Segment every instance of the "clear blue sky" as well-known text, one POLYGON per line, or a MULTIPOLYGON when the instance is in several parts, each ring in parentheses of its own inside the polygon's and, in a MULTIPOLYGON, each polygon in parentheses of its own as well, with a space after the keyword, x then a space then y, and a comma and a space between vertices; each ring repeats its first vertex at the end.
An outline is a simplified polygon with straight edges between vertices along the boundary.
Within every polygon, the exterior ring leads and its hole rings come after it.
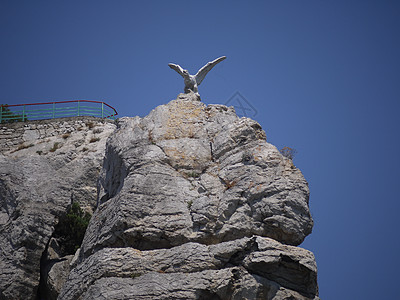
POLYGON ((238 91, 257 111, 255 118, 266 131, 268 141, 278 147, 288 146, 296 148, 298 153, 294 161, 309 182, 311 193, 310 206, 315 222, 314 231, 301 246, 315 252, 319 271, 320 295, 322 299, 393 299, 398 296, 400 240, 399 227, 400 200, 398 187, 400 164, 399 154, 400 46, 400 2, 383 0, 241 1, 30 1, 0 0, 0 103, 14 104, 76 99, 103 100, 117 108, 121 116, 146 116, 151 109, 175 98, 183 89, 183 79, 166 65, 170 62, 177 63, 194 73, 205 63, 221 55, 228 57, 208 74, 199 89, 203 102, 224 104, 238 91))

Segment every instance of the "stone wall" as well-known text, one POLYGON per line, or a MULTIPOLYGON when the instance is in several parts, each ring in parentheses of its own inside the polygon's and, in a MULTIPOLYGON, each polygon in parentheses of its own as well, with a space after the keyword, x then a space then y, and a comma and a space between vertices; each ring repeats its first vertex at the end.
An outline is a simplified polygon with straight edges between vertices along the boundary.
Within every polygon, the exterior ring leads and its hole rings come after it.
POLYGON ((22 148, 27 147, 39 139, 44 139, 56 136, 70 133, 74 131, 80 131, 106 123, 114 123, 114 120, 103 119, 87 116, 81 117, 73 117, 53 119, 41 120, 22 122, 0 124, 0 153, 3 153, 16 150, 18 147, 22 148))

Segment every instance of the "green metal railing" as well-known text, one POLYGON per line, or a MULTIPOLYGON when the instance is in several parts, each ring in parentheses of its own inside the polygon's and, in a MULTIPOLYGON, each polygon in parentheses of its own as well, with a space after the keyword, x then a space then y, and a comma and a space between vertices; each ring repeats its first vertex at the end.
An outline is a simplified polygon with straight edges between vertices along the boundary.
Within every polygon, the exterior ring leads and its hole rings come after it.
POLYGON ((0 105, 0 123, 8 123, 22 121, 60 118, 64 117, 85 116, 92 116, 102 118, 115 119, 115 117, 118 113, 113 107, 104 102, 88 100, 74 100, 70 101, 65 101, 42 103, 23 104, 11 105, 0 105))

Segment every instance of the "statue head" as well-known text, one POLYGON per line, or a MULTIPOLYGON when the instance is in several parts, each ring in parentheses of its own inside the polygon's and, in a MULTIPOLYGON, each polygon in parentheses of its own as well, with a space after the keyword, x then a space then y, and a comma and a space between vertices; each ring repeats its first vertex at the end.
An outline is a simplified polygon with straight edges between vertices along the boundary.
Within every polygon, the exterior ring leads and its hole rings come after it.
POLYGON ((182 73, 184 74, 182 76, 187 79, 191 78, 190 77, 190 75, 188 71, 188 70, 184 69, 182 73))

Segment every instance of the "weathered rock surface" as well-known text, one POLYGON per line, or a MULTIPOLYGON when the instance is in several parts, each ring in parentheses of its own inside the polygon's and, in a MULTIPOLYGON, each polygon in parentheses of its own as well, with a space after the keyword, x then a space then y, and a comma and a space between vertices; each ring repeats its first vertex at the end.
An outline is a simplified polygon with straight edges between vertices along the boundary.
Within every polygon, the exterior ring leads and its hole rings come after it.
POLYGON ((317 271, 313 255, 308 251, 292 246, 300 244, 311 231, 313 223, 308 208, 309 191, 307 183, 299 170, 272 145, 267 143, 265 134, 258 123, 248 118, 238 118, 233 109, 220 105, 205 105, 191 93, 158 107, 145 117, 119 119, 117 131, 108 139, 105 159, 100 178, 99 205, 91 220, 82 245, 76 267, 72 270, 58 299, 314 299, 318 299, 317 271))
POLYGON ((56 300, 68 277, 68 275, 71 269, 70 264, 74 256, 72 255, 64 256, 64 257, 47 261, 45 265, 41 270, 42 274, 42 280, 43 282, 41 288, 40 298, 50 300, 56 300))
POLYGON ((209 246, 191 242, 168 249, 162 249, 143 251, 128 247, 124 248, 107 248, 99 251, 89 257, 72 271, 60 297, 62 299, 120 299, 121 295, 143 298, 162 299, 180 298, 185 299, 197 299, 202 297, 218 297, 215 299, 243 299, 244 295, 253 295, 253 299, 267 299, 260 296, 274 295, 279 289, 286 290, 290 294, 299 295, 303 298, 314 298, 317 293, 316 276, 317 271, 313 254, 306 250, 291 246, 283 245, 269 238, 253 237, 244 238, 209 246), (121 286, 123 292, 115 290, 114 285, 121 286))
POLYGON ((207 105, 198 101, 179 99, 156 108, 145 118, 122 118, 115 133, 109 138, 101 180, 102 188, 100 205, 87 231, 82 248, 85 257, 103 247, 118 247, 131 246, 140 250, 172 247, 191 241, 210 244, 256 235, 270 237, 285 244, 299 245, 311 231, 313 224, 308 207, 309 189, 303 176, 290 160, 282 156, 274 146, 266 142, 265 134, 258 123, 248 118, 238 118, 233 109, 220 105, 207 105))
POLYGON ((39 127, 14 130, 8 128, 2 136, 14 136, 0 156, 0 299, 35 299, 39 281, 40 259, 47 261, 42 266, 41 299, 296 299, 318 299, 317 270, 313 253, 297 247, 312 230, 313 222, 308 208, 309 190, 302 173, 272 145, 266 142, 266 135, 258 123, 250 119, 237 117, 233 109, 222 105, 205 105, 192 93, 179 95, 177 99, 156 108, 146 117, 122 118, 117 121, 117 127, 110 123, 79 127, 76 123, 68 133, 57 127, 57 131, 35 131, 39 127), (71 200, 78 201, 88 209, 96 207, 81 247, 74 256, 61 257, 57 241, 50 239, 59 214, 63 212, 71 200), (37 140, 32 138, 35 132, 39 135, 37 140))
POLYGON ((8 143, 8 147, 1 147, 0 160, 0 293, 0 299, 35 299, 39 285, 40 273, 40 260, 52 234, 59 215, 65 212, 67 206, 73 201, 77 201, 88 210, 92 210, 96 206, 97 188, 97 180, 104 155, 106 139, 115 130, 115 125, 110 122, 92 118, 76 118, 63 120, 8 124, 1 127, 2 131, 15 133, 14 139, 22 138, 22 142, 14 146, 8 143), (39 134, 33 138, 31 132, 39 134))

